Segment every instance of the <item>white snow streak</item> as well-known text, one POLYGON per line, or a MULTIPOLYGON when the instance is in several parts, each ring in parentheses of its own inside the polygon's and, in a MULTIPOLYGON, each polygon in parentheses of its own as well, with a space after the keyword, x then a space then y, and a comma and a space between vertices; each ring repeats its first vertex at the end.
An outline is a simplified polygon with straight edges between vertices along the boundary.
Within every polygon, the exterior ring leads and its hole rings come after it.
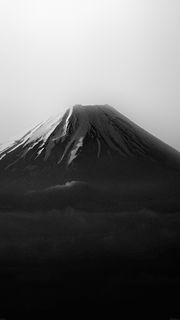
POLYGON ((72 108, 70 108, 69 111, 67 118, 65 119, 65 123, 64 125, 64 120, 62 117, 61 119, 56 125, 58 128, 57 132, 53 136, 48 143, 46 147, 46 151, 44 160, 46 161, 49 157, 50 156, 52 151, 55 146, 62 138, 62 142, 63 141, 67 134, 67 129, 69 124, 69 120, 71 116, 72 112, 72 108))
POLYGON ((4 155, 0 156, 0 160, 2 160, 6 155, 7 154, 2 154, 4 155))
POLYGON ((74 148, 74 149, 71 150, 70 157, 68 161, 68 164, 72 164, 71 163, 77 156, 78 149, 83 146, 83 137, 80 137, 74 148))

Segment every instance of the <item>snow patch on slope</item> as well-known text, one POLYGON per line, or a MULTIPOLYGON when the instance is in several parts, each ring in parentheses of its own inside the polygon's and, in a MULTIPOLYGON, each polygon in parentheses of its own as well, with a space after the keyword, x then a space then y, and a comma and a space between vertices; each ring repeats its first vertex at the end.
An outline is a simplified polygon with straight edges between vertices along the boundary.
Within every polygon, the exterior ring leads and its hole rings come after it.
POLYGON ((83 137, 80 137, 79 141, 77 142, 75 146, 72 150, 70 154, 70 157, 68 161, 68 164, 72 164, 70 163, 76 158, 78 154, 76 153, 78 153, 78 149, 82 147, 83 145, 83 137))
POLYGON ((46 146, 45 152, 45 156, 44 160, 46 161, 50 156, 53 149, 57 143, 59 143, 60 139, 63 142, 67 134, 69 122, 69 120, 71 116, 73 110, 71 107, 70 110, 69 108, 65 117, 65 114, 57 124, 56 123, 54 130, 56 127, 57 131, 57 132, 53 134, 52 138, 49 140, 46 146))
POLYGON ((35 126, 32 130, 28 131, 22 138, 12 142, 12 141, 2 145, 0 148, 0 155, 1 159, 7 155, 8 154, 14 151, 21 146, 23 147, 23 152, 20 154, 20 158, 24 158, 30 150, 31 150, 40 142, 39 150, 40 148, 42 153, 45 143, 59 122, 59 117, 51 118, 47 121, 39 124, 35 126))

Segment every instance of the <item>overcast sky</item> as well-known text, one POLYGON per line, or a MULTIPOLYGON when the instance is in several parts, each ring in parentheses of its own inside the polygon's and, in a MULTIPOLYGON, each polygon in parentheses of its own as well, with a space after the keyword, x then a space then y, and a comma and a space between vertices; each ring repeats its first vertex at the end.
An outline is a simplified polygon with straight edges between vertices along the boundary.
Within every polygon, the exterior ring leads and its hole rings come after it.
POLYGON ((112 105, 129 118, 166 142, 180 150, 180 14, 180 0, 0 0, 0 142, 22 133, 51 115, 62 111, 66 108, 75 104, 102 104, 107 103, 112 105))

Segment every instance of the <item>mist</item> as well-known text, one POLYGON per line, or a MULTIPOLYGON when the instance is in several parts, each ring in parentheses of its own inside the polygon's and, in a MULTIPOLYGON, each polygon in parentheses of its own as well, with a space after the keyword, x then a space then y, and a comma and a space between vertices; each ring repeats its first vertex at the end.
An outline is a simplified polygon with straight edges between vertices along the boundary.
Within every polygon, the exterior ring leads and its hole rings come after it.
POLYGON ((180 2, 176 0, 110 0, 60 0, 29 0, 2 0, 0 4, 0 40, 1 44, 0 53, 0 106, 1 110, 0 127, 0 143, 26 131, 39 122, 56 113, 63 112, 66 108, 75 104, 101 104, 108 103, 135 122, 164 141, 180 150, 179 134, 180 100, 179 86, 180 82, 180 45, 179 41, 180 31, 180 2))

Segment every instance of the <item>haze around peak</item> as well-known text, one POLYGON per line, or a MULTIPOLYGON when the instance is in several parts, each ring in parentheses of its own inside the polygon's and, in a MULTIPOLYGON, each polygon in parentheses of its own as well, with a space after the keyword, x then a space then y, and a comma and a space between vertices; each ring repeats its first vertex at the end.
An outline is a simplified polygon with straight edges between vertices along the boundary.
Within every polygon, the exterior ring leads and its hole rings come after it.
POLYGON ((136 123, 180 151, 179 133, 180 103, 179 85, 180 79, 180 46, 178 41, 180 34, 180 23, 179 19, 180 7, 178 0, 170 1, 158 0, 154 1, 144 0, 94 0, 90 1, 56 0, 36 0, 28 1, 20 0, 1 1, 0 8, 0 39, 1 43, 0 60, 0 106, 1 110, 0 125, 0 143, 24 132, 54 114, 64 112, 66 108, 78 104, 110 104, 136 123))

